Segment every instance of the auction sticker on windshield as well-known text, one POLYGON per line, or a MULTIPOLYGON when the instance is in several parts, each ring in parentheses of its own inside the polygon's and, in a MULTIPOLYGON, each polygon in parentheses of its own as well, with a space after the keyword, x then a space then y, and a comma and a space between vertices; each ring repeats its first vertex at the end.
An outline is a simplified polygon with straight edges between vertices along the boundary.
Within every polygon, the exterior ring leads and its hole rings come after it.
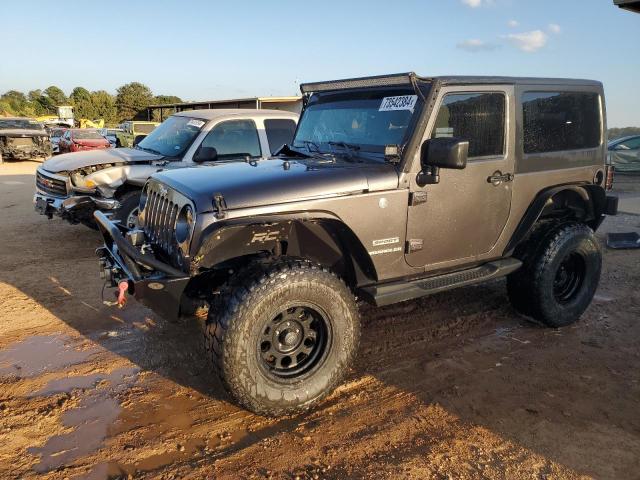
POLYGON ((402 96, 384 97, 379 108, 379 111, 409 110, 413 113, 417 100, 417 95, 406 95, 402 96))
POLYGON ((204 124, 205 122, 201 120, 192 119, 186 124, 189 126, 193 126, 197 128, 201 128, 204 124))

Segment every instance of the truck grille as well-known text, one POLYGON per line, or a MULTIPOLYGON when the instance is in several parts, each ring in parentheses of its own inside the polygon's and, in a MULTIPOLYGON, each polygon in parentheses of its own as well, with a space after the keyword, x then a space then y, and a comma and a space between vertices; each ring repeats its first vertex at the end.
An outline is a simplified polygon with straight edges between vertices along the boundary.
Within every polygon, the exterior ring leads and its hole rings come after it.
POLYGON ((45 193, 55 196, 59 196, 63 197, 67 195, 67 189, 66 182, 60 179, 50 177, 43 175, 40 171, 36 171, 36 185, 39 190, 45 193))
POLYGON ((144 210, 143 228, 147 238, 154 244, 160 247, 170 255, 176 245, 175 236, 175 225, 179 207, 178 205, 168 198, 168 193, 166 188, 158 188, 158 186, 150 183, 147 189, 147 198, 144 210))

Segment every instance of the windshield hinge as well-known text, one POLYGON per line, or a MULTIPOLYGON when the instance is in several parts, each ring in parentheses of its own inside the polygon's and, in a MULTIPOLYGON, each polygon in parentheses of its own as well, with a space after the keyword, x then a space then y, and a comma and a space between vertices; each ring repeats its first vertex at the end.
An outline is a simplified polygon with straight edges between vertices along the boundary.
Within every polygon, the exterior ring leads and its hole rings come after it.
POLYGON ((420 191, 415 191, 410 193, 409 200, 409 206, 414 206, 426 203, 427 201, 427 191, 422 191, 418 190, 420 191))
POLYGON ((226 213, 225 212, 227 208, 226 202, 222 194, 221 193, 217 193, 215 194, 214 195, 214 205, 217 211, 217 215, 216 215, 218 219, 222 219, 226 217, 226 213))

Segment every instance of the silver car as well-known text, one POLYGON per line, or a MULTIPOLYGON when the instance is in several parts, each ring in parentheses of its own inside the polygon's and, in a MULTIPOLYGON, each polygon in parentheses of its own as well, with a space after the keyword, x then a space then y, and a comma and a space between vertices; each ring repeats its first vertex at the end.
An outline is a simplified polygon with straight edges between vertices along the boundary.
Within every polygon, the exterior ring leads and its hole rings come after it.
POLYGON ((50 218, 56 215, 66 219, 72 223, 80 223, 94 227, 93 212, 97 210, 112 212, 114 219, 129 227, 137 224, 138 205, 142 186, 152 174, 161 170, 181 168, 209 162, 237 161, 247 159, 258 160, 269 156, 293 137, 298 118, 298 114, 273 110, 229 109, 183 111, 171 116, 155 129, 134 148, 107 149, 58 155, 47 160, 37 169, 34 202, 36 211, 50 218))

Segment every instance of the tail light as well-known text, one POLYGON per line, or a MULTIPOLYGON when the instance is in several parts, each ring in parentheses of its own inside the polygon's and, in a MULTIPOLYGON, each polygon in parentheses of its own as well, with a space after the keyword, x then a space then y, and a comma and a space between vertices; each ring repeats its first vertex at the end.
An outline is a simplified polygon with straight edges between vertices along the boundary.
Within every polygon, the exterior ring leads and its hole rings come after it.
POLYGON ((612 190, 613 186, 615 169, 614 165, 606 165, 605 168, 605 190, 610 191, 608 190, 612 190))

